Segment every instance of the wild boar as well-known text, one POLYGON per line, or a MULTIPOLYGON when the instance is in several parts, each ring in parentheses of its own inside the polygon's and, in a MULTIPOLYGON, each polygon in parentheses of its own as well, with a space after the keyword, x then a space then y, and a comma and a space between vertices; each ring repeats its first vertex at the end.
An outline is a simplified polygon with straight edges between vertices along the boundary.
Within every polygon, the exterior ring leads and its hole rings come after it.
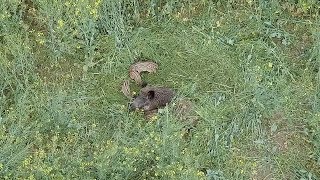
POLYGON ((158 87, 146 86, 140 90, 140 92, 138 96, 134 98, 132 103, 130 106, 131 110, 136 109, 143 109, 144 111, 148 111, 155 110, 162 107, 166 106, 166 104, 170 103, 174 96, 175 96, 175 92, 170 88, 162 87, 158 87))

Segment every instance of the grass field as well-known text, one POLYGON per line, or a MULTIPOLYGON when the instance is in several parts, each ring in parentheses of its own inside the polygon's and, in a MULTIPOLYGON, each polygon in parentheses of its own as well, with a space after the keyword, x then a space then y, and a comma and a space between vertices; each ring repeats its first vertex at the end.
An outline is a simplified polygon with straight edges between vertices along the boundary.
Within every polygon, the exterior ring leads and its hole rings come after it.
MULTIPOLYGON (((273 0, 269 1, 237 0, 192 1, 133 0, 110 1, 96 0, 65 0, 61 1, 39 0, 1 0, 0 15, 0 179, 258 179, 320 179, 320 3, 316 0, 273 0), (120 90, 123 81, 128 78, 128 68, 139 57, 152 59, 160 65, 156 74, 143 74, 143 79, 150 84, 171 87, 177 92, 177 99, 190 99, 194 107, 194 114, 199 117, 199 122, 186 139, 183 130, 184 122, 179 121, 173 112, 176 100, 161 111, 153 121, 146 121, 141 113, 128 111, 127 106, 129 102, 120 90)), ((132 87, 137 92, 139 87, 132 87)))

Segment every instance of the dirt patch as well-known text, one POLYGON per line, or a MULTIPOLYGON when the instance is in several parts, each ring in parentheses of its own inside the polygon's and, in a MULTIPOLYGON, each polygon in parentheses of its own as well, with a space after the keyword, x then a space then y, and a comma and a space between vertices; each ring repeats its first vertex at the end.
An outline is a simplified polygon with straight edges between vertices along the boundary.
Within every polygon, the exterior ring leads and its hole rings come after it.
POLYGON ((289 143, 291 135, 290 133, 285 131, 280 131, 282 132, 277 132, 272 136, 271 137, 272 142, 274 145, 275 150, 279 152, 284 152, 288 151, 289 147, 289 143))
POLYGON ((69 60, 64 59, 53 65, 48 64, 47 62, 39 63, 37 66, 37 72, 45 84, 50 85, 56 85, 61 84, 65 85, 70 83, 71 81, 80 80, 82 76, 82 71, 81 67, 77 65, 72 63, 72 61, 67 61, 69 60))
POLYGON ((21 7, 23 8, 22 14, 23 12, 23 14, 22 18, 24 23, 28 25, 31 30, 33 30, 41 32, 48 32, 47 27, 40 21, 39 16, 40 15, 38 6, 31 0, 25 0, 21 3, 21 7))
POLYGON ((194 104, 188 99, 180 99, 182 100, 178 100, 176 105, 174 113, 175 113, 178 119, 186 124, 189 128, 194 127, 197 125, 199 117, 196 114, 194 110, 194 104))
POLYGON ((286 124, 287 119, 285 116, 285 114, 280 111, 276 112, 268 119, 267 125, 268 123, 268 128, 269 136, 270 140, 274 147, 273 147, 276 152, 283 152, 288 151, 290 144, 289 142, 292 134, 293 133, 290 129, 287 123, 286 124))
POLYGON ((308 51, 312 46, 313 42, 312 35, 310 33, 306 32, 301 32, 302 35, 298 37, 297 42, 292 45, 289 50, 289 54, 288 54, 291 59, 300 60, 305 57, 308 52, 308 51))
POLYGON ((265 163, 267 164, 262 164, 258 166, 254 172, 252 174, 251 179, 254 180, 269 180, 274 179, 274 171, 273 166, 269 163, 265 163))

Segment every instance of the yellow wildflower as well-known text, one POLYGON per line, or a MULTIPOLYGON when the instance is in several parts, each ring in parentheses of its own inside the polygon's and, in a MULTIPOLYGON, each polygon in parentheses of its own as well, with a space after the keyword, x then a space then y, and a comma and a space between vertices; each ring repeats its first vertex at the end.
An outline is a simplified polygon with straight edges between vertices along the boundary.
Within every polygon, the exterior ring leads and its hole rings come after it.
POLYGON ((68 0, 66 3, 65 1, 65 4, 68 8, 71 4, 68 0))
POLYGON ((151 117, 151 121, 154 121, 158 119, 158 116, 155 115, 151 117))
POLYGON ((222 26, 221 25, 220 21, 216 21, 216 26, 218 27, 222 26))
POLYGON ((76 8, 75 15, 78 16, 79 16, 80 12, 80 9, 78 8, 76 8))
POLYGON ((204 176, 205 176, 204 172, 198 170, 197 172, 197 176, 201 176, 199 177, 204 176))
POLYGON ((32 174, 27 178, 30 180, 35 180, 35 178, 33 174, 32 174))
POLYGON ((96 7, 100 5, 101 1, 102 0, 97 0, 96 2, 95 0, 95 5, 96 7))
POLYGON ((250 5, 252 5, 252 2, 254 1, 250 0, 246 0, 246 2, 250 5))
POLYGON ((91 15, 95 18, 99 17, 97 15, 97 9, 94 8, 90 10, 90 15, 91 15))
POLYGON ((42 149, 41 148, 38 152, 39 159, 40 158, 46 157, 44 156, 46 155, 44 150, 42 149))
POLYGON ((26 158, 26 159, 22 161, 22 165, 25 167, 28 167, 31 163, 31 158, 30 157, 26 158))
POLYGON ((40 41, 39 39, 39 44, 42 45, 46 42, 42 39, 40 41))
POLYGON ((64 24, 64 21, 61 19, 59 19, 58 22, 58 29, 59 29, 63 28, 64 24))

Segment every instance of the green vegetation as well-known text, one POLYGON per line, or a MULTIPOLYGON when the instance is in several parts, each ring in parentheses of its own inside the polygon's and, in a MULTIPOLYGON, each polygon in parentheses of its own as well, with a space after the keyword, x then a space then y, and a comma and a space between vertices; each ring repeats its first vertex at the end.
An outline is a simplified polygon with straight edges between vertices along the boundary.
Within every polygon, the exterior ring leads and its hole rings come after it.
POLYGON ((57 1, 41 0, 1 0, 0 15, 0 179, 311 179, 320 179, 320 3, 316 0, 281 0, 263 1, 245 0, 183 1, 137 0, 108 1, 72 0, 57 1), (199 122, 186 139, 182 130, 184 124, 173 114, 175 101, 159 113, 156 120, 148 123, 140 112, 127 112, 128 101, 120 90, 123 80, 128 78, 128 67, 139 57, 151 58, 160 65, 157 73, 142 76, 149 83, 172 87, 178 92, 178 98, 189 98, 193 103, 199 122))

